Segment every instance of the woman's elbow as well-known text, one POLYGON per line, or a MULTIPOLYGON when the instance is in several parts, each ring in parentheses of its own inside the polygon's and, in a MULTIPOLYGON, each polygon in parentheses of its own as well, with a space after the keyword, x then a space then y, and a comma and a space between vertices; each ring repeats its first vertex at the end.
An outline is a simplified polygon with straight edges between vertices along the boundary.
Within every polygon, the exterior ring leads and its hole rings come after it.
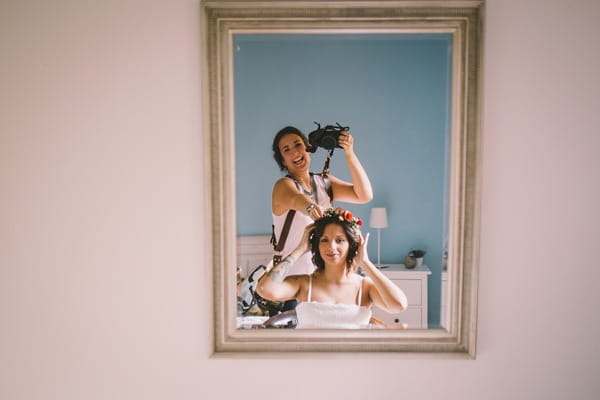
POLYGON ((259 282, 256 287, 255 292, 260 296, 264 298, 268 299, 272 298, 272 295, 269 290, 265 290, 264 285, 260 282, 259 282))
POLYGON ((360 204, 365 204, 370 202, 373 198, 373 193, 371 192, 365 192, 367 193, 357 194, 357 203, 360 204))
POLYGON ((403 306, 399 304, 397 304, 387 308, 387 312, 391 314, 401 313, 402 312, 406 310, 406 307, 403 306))
POLYGON ((389 312, 394 313, 399 313, 405 311, 408 307, 408 302, 406 297, 405 296, 401 296, 401 297, 397 299, 391 307, 389 307, 389 312))
POLYGON ((282 292, 280 288, 267 282, 259 282, 256 287, 255 292, 261 297, 268 300, 274 301, 278 301, 282 300, 282 292))

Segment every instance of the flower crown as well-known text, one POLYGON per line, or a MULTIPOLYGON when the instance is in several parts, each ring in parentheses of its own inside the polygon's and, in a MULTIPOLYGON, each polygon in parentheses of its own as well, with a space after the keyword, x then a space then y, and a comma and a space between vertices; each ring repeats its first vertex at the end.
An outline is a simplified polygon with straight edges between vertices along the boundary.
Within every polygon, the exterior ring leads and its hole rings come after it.
POLYGON ((334 208, 329 208, 324 211, 324 217, 334 217, 338 219, 343 222, 344 221, 348 223, 354 230, 358 231, 360 226, 362 226, 362 220, 358 217, 354 217, 351 212, 340 207, 334 208))

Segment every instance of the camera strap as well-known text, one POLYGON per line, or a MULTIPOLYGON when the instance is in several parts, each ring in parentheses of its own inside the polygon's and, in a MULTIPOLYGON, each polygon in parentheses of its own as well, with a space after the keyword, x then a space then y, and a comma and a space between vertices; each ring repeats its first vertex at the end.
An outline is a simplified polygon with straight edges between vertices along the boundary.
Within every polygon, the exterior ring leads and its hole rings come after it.
POLYGON ((326 191, 329 196, 331 202, 333 202, 333 192, 331 182, 328 175, 329 175, 329 165, 334 149, 330 149, 328 152, 322 173, 321 174, 322 177, 324 181, 326 191))
POLYGON ((325 162, 324 167, 322 173, 323 176, 328 176, 329 174, 329 166, 330 162, 334 149, 330 149, 328 152, 325 162))
MULTIPOLYGON (((279 240, 276 239, 275 232, 275 227, 276 226, 272 225, 272 233, 271 242, 273 245, 276 253, 281 253, 285 245, 291 226, 296 210, 289 210, 286 217, 279 240)), ((281 261, 282 258, 281 254, 274 254, 273 259, 274 265, 281 261)))

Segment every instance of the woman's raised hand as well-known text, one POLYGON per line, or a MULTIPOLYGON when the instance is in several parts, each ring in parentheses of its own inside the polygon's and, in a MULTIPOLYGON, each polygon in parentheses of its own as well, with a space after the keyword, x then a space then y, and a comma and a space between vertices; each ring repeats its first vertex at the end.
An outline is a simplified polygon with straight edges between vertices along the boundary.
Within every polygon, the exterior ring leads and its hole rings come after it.
POLYGON ((338 138, 338 145, 342 148, 343 148, 345 152, 353 152, 353 145, 354 141, 353 137, 350 133, 346 131, 342 131, 341 130, 340 135, 338 138))
POLYGON ((315 220, 319 219, 319 218, 323 217, 324 213, 323 207, 322 207, 315 203, 313 203, 308 207, 307 208, 307 212, 308 216, 315 220))
POLYGON ((369 238, 369 233, 366 234, 366 237, 363 237, 362 233, 359 232, 359 243, 358 250, 356 255, 356 259, 358 263, 359 266, 363 266, 368 262, 370 262, 367 251, 368 240, 369 238))

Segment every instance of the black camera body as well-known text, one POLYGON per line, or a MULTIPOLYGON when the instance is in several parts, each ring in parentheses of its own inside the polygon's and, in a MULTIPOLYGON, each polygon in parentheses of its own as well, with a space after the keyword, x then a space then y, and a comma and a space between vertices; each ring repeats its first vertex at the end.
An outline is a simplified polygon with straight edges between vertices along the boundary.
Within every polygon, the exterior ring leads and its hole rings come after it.
POLYGON ((311 151, 315 152, 318 147, 321 147, 328 150, 332 150, 337 147, 340 148, 342 147, 338 145, 338 139, 342 131, 348 131, 350 127, 344 127, 337 123, 337 125, 326 125, 325 127, 321 127, 319 123, 315 122, 317 129, 308 134, 308 140, 311 147, 311 151))

